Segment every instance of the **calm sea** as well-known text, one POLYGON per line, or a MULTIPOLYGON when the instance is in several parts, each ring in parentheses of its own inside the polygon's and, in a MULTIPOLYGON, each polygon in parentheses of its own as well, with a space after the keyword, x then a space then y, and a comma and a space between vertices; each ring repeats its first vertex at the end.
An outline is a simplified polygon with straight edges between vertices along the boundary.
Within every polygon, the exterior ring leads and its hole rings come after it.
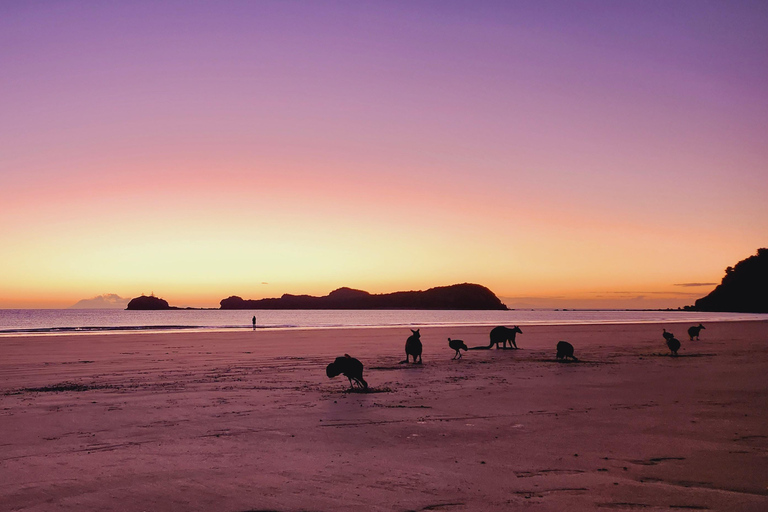
POLYGON ((472 311, 378 310, 187 310, 151 311, 48 309, 0 309, 0 336, 25 335, 29 334, 42 335, 76 333, 115 333, 129 331, 231 330, 252 328, 252 317, 256 316, 256 327, 260 329, 323 329, 353 327, 366 327, 496 325, 553 325, 619 323, 690 323, 722 321, 768 320, 768 314, 712 313, 677 311, 550 310, 472 311))

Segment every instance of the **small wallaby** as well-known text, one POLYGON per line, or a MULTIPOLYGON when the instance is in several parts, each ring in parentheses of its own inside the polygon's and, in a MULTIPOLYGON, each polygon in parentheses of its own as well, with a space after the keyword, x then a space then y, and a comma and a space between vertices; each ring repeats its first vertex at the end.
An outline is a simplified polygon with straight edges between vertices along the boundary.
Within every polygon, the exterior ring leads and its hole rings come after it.
POLYGON ((448 338, 449 347, 455 350, 456 352, 452 360, 458 358, 462 358, 461 350, 467 351, 468 349, 467 345, 465 344, 463 340, 455 339, 448 338))
POLYGON ((345 353, 345 357, 337 357, 334 362, 328 365, 325 372, 330 379, 341 374, 348 377, 351 389, 356 385, 363 389, 368 389, 368 384, 363 378, 363 364, 357 359, 345 353))
POLYGON ((408 337, 405 346, 406 358, 405 362, 407 363, 409 360, 409 356, 413 356, 413 362, 419 364, 423 363, 421 357, 422 351, 422 344, 420 340, 420 334, 419 329, 415 330, 411 329, 412 335, 408 337), (418 362, 416 361, 418 356, 418 362))
POLYGON ((693 341, 694 337, 698 340, 699 340, 699 335, 701 330, 706 328, 700 323, 698 326, 693 326, 688 329, 688 333, 691 341, 693 341))
POLYGON ((556 348, 557 350, 556 359, 560 360, 561 359, 566 360, 570 358, 574 361, 579 361, 574 355, 574 349, 573 345, 565 341, 558 341, 556 348))
POLYGON ((680 341, 673 337, 668 339, 667 339, 666 343, 668 347, 671 351, 672 355, 676 356, 678 355, 677 353, 681 345, 680 341))

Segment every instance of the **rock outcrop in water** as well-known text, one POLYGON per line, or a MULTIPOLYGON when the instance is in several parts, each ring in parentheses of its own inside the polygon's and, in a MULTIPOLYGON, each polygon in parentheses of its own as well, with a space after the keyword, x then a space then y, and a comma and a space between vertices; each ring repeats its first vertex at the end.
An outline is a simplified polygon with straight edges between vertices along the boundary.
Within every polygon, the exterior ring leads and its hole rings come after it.
POLYGON ((506 310, 507 308, 492 291, 481 285, 466 283, 434 288, 423 291, 403 291, 386 294, 371 294, 365 291, 348 288, 340 288, 323 297, 285 294, 281 297, 256 300, 247 300, 237 296, 232 296, 219 302, 222 309, 391 309, 440 310, 506 310))
POLYGON ((739 262, 733 267, 728 267, 721 283, 707 296, 697 300, 692 308, 686 308, 699 311, 738 312, 747 313, 768 313, 768 248, 760 248, 756 254, 739 262))
POLYGON ((168 302, 160 298, 153 295, 149 296, 142 295, 142 296, 134 298, 127 304, 126 310, 162 310, 177 309, 169 306, 168 302))

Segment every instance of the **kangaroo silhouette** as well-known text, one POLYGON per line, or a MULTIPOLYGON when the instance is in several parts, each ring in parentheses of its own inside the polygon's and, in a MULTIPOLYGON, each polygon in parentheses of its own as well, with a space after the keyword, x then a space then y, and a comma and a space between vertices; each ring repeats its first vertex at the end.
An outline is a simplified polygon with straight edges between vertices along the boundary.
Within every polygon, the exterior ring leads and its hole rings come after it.
POLYGON ((699 340, 699 335, 701 330, 706 328, 700 323, 698 326, 693 326, 688 329, 688 334, 690 338, 691 341, 693 341, 694 337, 698 340, 699 340))
POLYGON ((666 329, 663 329, 663 335, 664 339, 668 341, 669 340, 674 338, 674 334, 670 332, 667 332, 666 329))
POLYGON ((350 383, 350 389, 356 385, 363 389, 368 389, 368 384, 363 378, 363 364, 357 359, 345 353, 345 357, 337 357, 334 362, 328 365, 326 369, 326 373, 329 378, 332 378, 342 374, 348 378, 350 383))
POLYGON ((672 355, 677 356, 677 352, 681 346, 681 345, 680 341, 673 337, 672 337, 668 339, 667 339, 666 343, 672 354, 672 355))
POLYGON ((420 340, 420 334, 419 329, 415 330, 411 329, 412 335, 407 338, 405 346, 406 358, 405 362, 407 363, 409 360, 409 356, 413 356, 413 362, 417 364, 417 356, 418 358, 418 364, 422 363, 421 355, 422 353, 422 344, 420 340))
POLYGON ((463 340, 455 339, 448 338, 449 347, 455 350, 456 352, 452 360, 458 358, 462 358, 462 354, 459 351, 463 349, 465 351, 469 349, 463 340))
POLYGON ((566 360, 570 357, 574 361, 579 361, 574 355, 574 349, 573 345, 565 341, 559 341, 556 346, 557 352, 556 359, 561 359, 566 360))
POLYGON ((504 350, 508 341, 510 344, 510 348, 518 349, 515 340, 516 334, 522 334, 522 332, 518 326, 514 326, 512 329, 503 326, 499 326, 492 329, 490 333, 490 344, 487 346, 480 346, 472 347, 470 350, 490 349, 495 345, 498 350, 500 342, 504 350))

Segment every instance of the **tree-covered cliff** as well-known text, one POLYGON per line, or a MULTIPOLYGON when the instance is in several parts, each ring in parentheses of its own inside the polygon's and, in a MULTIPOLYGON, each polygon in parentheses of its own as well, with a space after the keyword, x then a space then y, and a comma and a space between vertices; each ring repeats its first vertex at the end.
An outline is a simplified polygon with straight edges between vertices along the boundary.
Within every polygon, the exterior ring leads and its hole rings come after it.
POLYGON ((756 254, 739 262, 733 267, 728 267, 721 283, 711 293, 695 302, 694 310, 707 311, 768 313, 768 248, 760 248, 756 254))

